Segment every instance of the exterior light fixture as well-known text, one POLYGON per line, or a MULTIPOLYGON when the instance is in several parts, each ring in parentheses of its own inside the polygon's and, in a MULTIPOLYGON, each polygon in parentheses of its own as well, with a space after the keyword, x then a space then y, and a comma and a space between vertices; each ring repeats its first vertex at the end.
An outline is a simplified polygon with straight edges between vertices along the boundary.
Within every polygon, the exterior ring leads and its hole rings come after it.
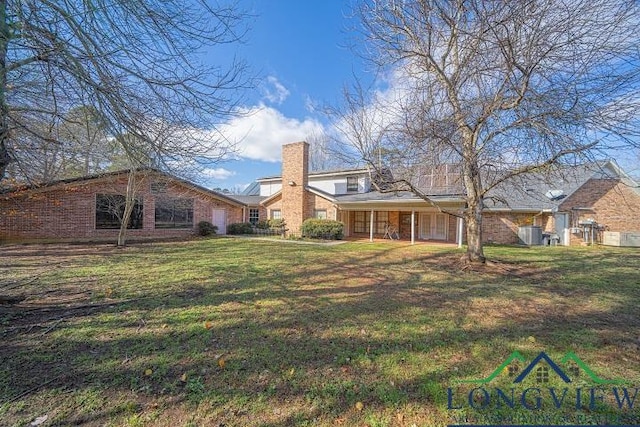
POLYGON ((296 183, 293 181, 289 181, 288 184, 290 186, 296 186, 296 183))

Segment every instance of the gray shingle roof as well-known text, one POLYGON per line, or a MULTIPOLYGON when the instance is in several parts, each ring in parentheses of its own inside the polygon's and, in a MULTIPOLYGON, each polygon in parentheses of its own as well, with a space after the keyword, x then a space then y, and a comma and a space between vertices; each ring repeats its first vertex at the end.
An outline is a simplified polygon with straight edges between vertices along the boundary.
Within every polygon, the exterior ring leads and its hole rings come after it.
POLYGON ((485 207, 489 209, 534 210, 546 210, 556 208, 567 198, 594 176, 600 177, 619 178, 608 162, 603 163, 593 163, 561 168, 548 174, 536 173, 531 173, 511 178, 490 190, 485 198, 485 207))
POLYGON ((227 196, 243 204, 248 205, 259 205, 262 200, 266 199, 266 197, 265 196, 253 195, 229 195, 227 196))

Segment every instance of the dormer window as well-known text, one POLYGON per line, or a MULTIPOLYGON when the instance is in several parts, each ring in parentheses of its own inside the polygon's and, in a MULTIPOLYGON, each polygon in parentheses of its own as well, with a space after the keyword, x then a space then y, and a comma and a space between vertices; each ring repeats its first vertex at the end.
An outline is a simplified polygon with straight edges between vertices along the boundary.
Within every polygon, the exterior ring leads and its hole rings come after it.
POLYGON ((357 192, 359 188, 358 181, 358 177, 356 176, 348 176, 347 179, 347 192, 357 192))

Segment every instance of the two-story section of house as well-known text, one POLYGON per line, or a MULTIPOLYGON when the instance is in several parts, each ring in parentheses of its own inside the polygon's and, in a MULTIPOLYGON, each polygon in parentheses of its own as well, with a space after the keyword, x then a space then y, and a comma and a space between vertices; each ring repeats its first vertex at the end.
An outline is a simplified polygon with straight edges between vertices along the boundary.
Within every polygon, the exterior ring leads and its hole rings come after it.
POLYGON ((308 218, 343 220, 336 198, 343 195, 360 194, 368 192, 371 186, 368 169, 356 169, 313 172, 308 172, 309 156, 309 147, 306 141, 283 145, 282 175, 259 178, 254 185, 247 189, 242 197, 245 202, 253 202, 247 206, 247 220, 252 223, 266 219, 284 219, 290 234, 297 234, 303 221, 308 218))
MULTIPOLYGON (((306 141, 283 145, 282 162, 282 175, 258 179, 255 185, 249 188, 244 197, 254 197, 254 204, 248 207, 249 221, 284 218, 289 234, 297 235, 303 222, 307 218, 323 218, 341 221, 345 226, 345 237, 377 238, 390 237, 411 240, 431 240, 454 243, 461 238, 461 222, 457 217, 408 192, 396 192, 386 193, 377 191, 372 184, 371 173, 367 168, 313 172, 308 171, 309 146, 306 141)), ((452 212, 459 212, 465 202, 456 194, 441 192, 431 196, 452 212)))

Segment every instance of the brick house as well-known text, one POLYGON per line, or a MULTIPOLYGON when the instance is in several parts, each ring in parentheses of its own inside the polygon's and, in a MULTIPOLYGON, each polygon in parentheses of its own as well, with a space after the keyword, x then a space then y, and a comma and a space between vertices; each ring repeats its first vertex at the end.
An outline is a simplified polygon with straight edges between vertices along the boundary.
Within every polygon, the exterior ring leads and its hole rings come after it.
MULTIPOLYGON (((383 238, 390 230, 402 239, 413 241, 436 241, 462 244, 464 240, 464 224, 460 214, 464 208, 463 190, 459 184, 459 172, 453 165, 443 165, 421 177, 421 186, 438 207, 408 192, 383 193, 373 189, 368 169, 357 169, 317 172, 308 172, 308 144, 304 142, 283 145, 282 175, 258 179, 255 185, 249 188, 245 197, 253 197, 255 214, 259 219, 284 218, 290 233, 296 233, 304 220, 313 217, 335 219, 344 223, 346 237, 383 238)), ((577 166, 548 175, 531 174, 503 183, 491 191, 486 199, 483 223, 483 237, 485 241, 506 244, 523 243, 522 230, 533 229, 546 237, 545 241, 566 245, 601 241, 603 231, 640 232, 640 186, 611 161, 601 163, 577 166)))
MULTIPOLYGON (((118 233, 130 171, 121 171, 58 181, 40 187, 28 187, 0 193, 0 241, 8 241, 40 239, 61 239, 90 240, 115 239, 118 233)), ((127 234, 129 238, 176 237, 193 234, 199 221, 209 221, 218 227, 218 233, 225 234, 227 224, 243 221, 245 205, 239 201, 162 172, 141 169, 135 171, 134 190, 135 202, 127 234)))
MULTIPOLYGON (((461 213, 464 207, 463 191, 459 184, 459 171, 453 165, 443 165, 422 174, 420 184, 438 207, 408 192, 381 192, 373 190, 371 174, 368 169, 350 169, 316 172, 308 171, 309 146, 305 141, 283 145, 282 175, 260 178, 241 195, 225 195, 155 170, 137 170, 135 177, 135 205, 128 233, 129 238, 174 237, 194 234, 198 221, 208 221, 218 226, 218 234, 225 234, 228 223, 256 222, 270 218, 283 218, 290 234, 298 234, 303 221, 311 217, 333 219, 345 223, 345 236, 373 239, 391 236, 410 241, 430 241, 462 244, 465 238, 461 213)), ((564 245, 600 242, 605 232, 640 233, 640 190, 637 184, 611 161, 598 164, 576 166, 549 176, 531 174, 502 184, 491 191, 484 201, 483 237, 485 241, 506 244, 523 243, 523 231, 543 233, 551 241, 564 245)), ((0 241, 39 239, 115 239, 120 223, 118 217, 126 192, 129 170, 59 181, 43 186, 0 192, 0 241)))

